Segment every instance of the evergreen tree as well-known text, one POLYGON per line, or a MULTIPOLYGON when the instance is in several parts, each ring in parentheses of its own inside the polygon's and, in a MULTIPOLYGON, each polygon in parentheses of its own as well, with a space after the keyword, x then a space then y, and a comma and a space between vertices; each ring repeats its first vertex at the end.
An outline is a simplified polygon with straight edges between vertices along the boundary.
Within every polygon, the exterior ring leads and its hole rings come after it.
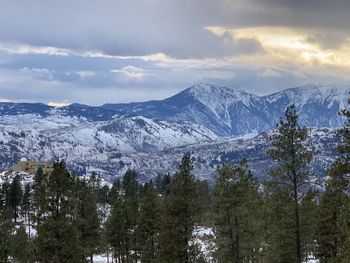
POLYGON ((299 126, 298 121, 298 117, 294 104, 286 108, 285 116, 285 120, 281 119, 279 123, 277 133, 274 134, 271 139, 272 146, 268 152, 272 160, 276 162, 277 167, 270 170, 271 181, 266 185, 271 195, 272 206, 276 206, 272 209, 275 214, 270 218, 274 221, 269 222, 274 228, 279 227, 281 229, 275 229, 271 233, 280 236, 273 239, 276 243, 270 246, 275 249, 271 251, 280 262, 301 263, 305 257, 304 239, 307 234, 302 232, 302 227, 306 222, 302 222, 301 207, 305 196, 310 188, 310 175, 308 168, 312 158, 312 154, 307 148, 306 141, 308 134, 307 129, 299 126))
POLYGON ((29 236, 30 238, 31 230, 31 216, 30 216, 32 205, 31 207, 32 200, 31 185, 26 183, 24 193, 22 198, 21 209, 22 215, 27 223, 28 221, 28 226, 29 236))
POLYGON ((151 263, 156 261, 158 254, 159 238, 160 208, 160 202, 159 197, 155 188, 152 182, 145 184, 144 189, 145 194, 141 201, 140 208, 140 213, 138 221, 138 235, 140 240, 141 262, 144 263, 151 263))
POLYGON ((33 205, 33 209, 34 211, 33 218, 36 224, 39 225, 41 224, 41 220, 47 209, 47 193, 48 175, 44 175, 42 168, 38 168, 34 177, 33 184, 33 201, 32 199, 33 205))
POLYGON ((262 245, 262 238, 261 231, 262 225, 259 220, 260 216, 259 210, 261 206, 261 197, 258 191, 258 184, 249 169, 245 161, 242 161, 240 166, 225 165, 219 168, 217 180, 214 192, 213 203, 215 241, 217 249, 216 256, 219 262, 231 262, 235 263, 246 262, 259 262, 260 257, 259 252, 262 245))
POLYGON ((316 246, 316 235, 317 213, 318 205, 319 201, 319 197, 320 193, 311 188, 306 194, 301 203, 300 210, 300 222, 302 222, 301 227, 301 232, 303 237, 301 240, 301 246, 303 249, 303 256, 305 259, 304 261, 308 262, 310 259, 314 259, 315 252, 316 246))
POLYGON ((120 179, 119 178, 113 182, 112 186, 109 192, 108 199, 110 204, 113 205, 115 201, 117 201, 121 196, 121 192, 122 188, 120 179))
POLYGON ((108 186, 106 185, 103 186, 98 189, 97 198, 97 202, 104 205, 108 204, 109 200, 109 191, 110 191, 108 186))
POLYGON ((169 192, 170 188, 171 178, 170 174, 162 175, 158 174, 160 175, 157 175, 154 182, 156 189, 159 194, 167 195, 169 192))
POLYGON ((205 226, 212 223, 211 218, 211 212, 210 214, 212 201, 211 198, 211 190, 209 184, 206 180, 202 181, 198 179, 197 181, 196 179, 197 190, 196 190, 198 197, 197 203, 197 207, 198 213, 196 217, 196 220, 200 225, 205 226))
POLYGON ((137 220, 139 212, 139 184, 137 180, 137 173, 132 170, 128 170, 123 177, 122 184, 124 195, 124 200, 125 212, 124 216, 126 221, 124 222, 126 223, 125 227, 126 232, 125 239, 125 248, 126 262, 136 261, 137 259, 139 250, 137 237, 136 233, 137 229, 137 220))
POLYGON ((16 175, 12 182, 10 186, 9 193, 9 204, 15 220, 15 222, 17 222, 19 206, 20 206, 22 200, 23 192, 22 190, 20 176, 18 175, 16 175))
POLYGON ((80 235, 80 239, 84 257, 89 257, 91 263, 93 262, 93 256, 97 251, 100 241, 100 219, 98 213, 96 200, 97 200, 96 192, 92 189, 83 181, 77 183, 78 193, 78 211, 77 222, 78 228, 80 235))
POLYGON ((121 262, 135 262, 140 254, 138 238, 136 234, 137 232, 137 222, 139 211, 139 184, 137 181, 137 175, 135 171, 129 170, 124 175, 121 184, 117 180, 114 184, 110 192, 111 201, 113 205, 112 211, 106 223, 106 237, 107 241, 114 250, 114 257, 121 262))
POLYGON ((13 230, 14 226, 12 223, 11 216, 7 202, 7 199, 9 184, 8 184, 4 182, 1 188, 0 193, 0 262, 6 263, 9 262, 9 254, 10 244, 11 234, 13 230))
POLYGON ((24 262, 28 262, 28 261, 30 257, 30 241, 25 229, 22 225, 16 230, 16 232, 11 239, 9 253, 13 259, 13 262, 17 262, 21 263, 24 262))
POLYGON ((198 196, 196 190, 198 189, 195 183, 195 179, 191 172, 193 168, 192 161, 189 156, 184 156, 182 159, 179 170, 174 176, 171 183, 169 194, 165 196, 165 199, 162 207, 161 228, 160 234, 161 262, 186 263, 190 262, 190 255, 189 251, 190 243, 197 213, 198 196))
POLYGON ((341 262, 340 259, 344 246, 346 239, 346 232, 342 228, 342 215, 346 207, 347 198, 346 194, 341 191, 337 191, 337 190, 328 185, 321 199, 318 210, 317 222, 316 231, 316 238, 317 242, 316 253, 317 258, 321 261, 319 263, 341 262))
POLYGON ((345 127, 340 130, 341 138, 341 144, 337 147, 338 157, 330 169, 328 173, 329 178, 326 183, 326 189, 322 197, 318 211, 317 232, 317 246, 316 255, 320 261, 320 263, 339 262, 345 263, 350 261, 350 200, 349 196, 350 184, 350 111, 345 109, 340 112, 347 120, 345 127))
POLYGON ((127 235, 129 234, 127 231, 127 224, 125 216, 126 212, 125 204, 122 199, 117 199, 114 203, 110 216, 109 216, 105 226, 106 230, 106 234, 105 232, 107 242, 113 249, 113 255, 117 262, 126 262, 127 254, 130 252, 125 248, 128 241, 127 235))
POLYGON ((54 163, 54 168, 52 174, 49 176, 47 184, 46 198, 47 208, 41 216, 41 222, 37 227, 37 235, 35 241, 36 256, 38 262, 49 262, 53 263, 66 262, 71 262, 73 263, 82 261, 82 252, 79 239, 79 234, 76 225, 74 212, 76 201, 76 196, 74 190, 74 180, 66 168, 64 162, 54 163))

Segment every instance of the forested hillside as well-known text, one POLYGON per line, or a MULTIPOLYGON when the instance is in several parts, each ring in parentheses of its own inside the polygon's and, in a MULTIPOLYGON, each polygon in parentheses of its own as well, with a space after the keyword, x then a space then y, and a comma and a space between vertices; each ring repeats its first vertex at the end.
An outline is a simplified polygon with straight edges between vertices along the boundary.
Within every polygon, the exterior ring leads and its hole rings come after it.
POLYGON ((88 177, 79 177, 68 171, 64 162, 55 162, 52 174, 46 174, 39 168, 34 176, 24 173, 3 174, 1 179, 0 202, 0 262, 116 262, 199 263, 210 262, 237 263, 254 262, 259 263, 350 262, 350 193, 350 112, 346 110, 341 111, 348 121, 340 131, 341 141, 336 147, 336 160, 326 173, 327 177, 323 180, 309 168, 315 154, 308 146, 309 129, 300 126, 295 106, 291 105, 287 108, 276 129, 269 138, 270 144, 267 153, 273 164, 267 171, 267 180, 258 180, 259 176, 251 171, 248 162, 242 159, 239 165, 225 164, 218 167, 214 185, 198 179, 193 172, 193 158, 189 155, 184 155, 176 174, 159 175, 153 180, 141 184, 136 171, 128 170, 121 179, 116 179, 111 185, 95 174, 88 177))

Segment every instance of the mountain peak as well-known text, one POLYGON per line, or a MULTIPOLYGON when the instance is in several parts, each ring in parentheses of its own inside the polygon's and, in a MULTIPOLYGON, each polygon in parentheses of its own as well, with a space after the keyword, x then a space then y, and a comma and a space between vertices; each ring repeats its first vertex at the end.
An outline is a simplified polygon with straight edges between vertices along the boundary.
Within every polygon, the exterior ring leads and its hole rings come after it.
POLYGON ((269 95, 265 96, 269 102, 273 102, 284 97, 288 97, 291 103, 301 106, 309 102, 313 102, 317 101, 322 104, 325 103, 331 103, 338 102, 341 108, 346 106, 348 96, 350 89, 350 85, 341 85, 329 84, 325 85, 323 84, 308 84, 308 85, 291 88, 269 95))
POLYGON ((197 84, 184 91, 184 92, 193 97, 200 102, 205 105, 212 109, 225 105, 227 105, 241 101, 241 102, 247 106, 251 104, 252 99, 257 98, 258 96, 248 93, 241 89, 237 87, 233 86, 225 87, 227 86, 221 86, 209 84, 197 84))
POLYGON ((202 93, 209 94, 207 93, 214 94, 239 94, 243 93, 246 94, 247 92, 235 86, 222 86, 210 84, 203 83, 199 83, 192 86, 186 90, 184 91, 188 91, 190 94, 197 95, 202 93))

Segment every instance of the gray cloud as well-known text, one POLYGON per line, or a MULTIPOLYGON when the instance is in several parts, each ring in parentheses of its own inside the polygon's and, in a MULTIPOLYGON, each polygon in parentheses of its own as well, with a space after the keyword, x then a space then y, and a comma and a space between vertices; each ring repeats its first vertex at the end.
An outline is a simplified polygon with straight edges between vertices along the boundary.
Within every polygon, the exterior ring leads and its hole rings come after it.
POLYGON ((344 45, 348 44, 349 42, 348 36, 340 33, 328 32, 324 33, 318 33, 311 35, 313 36, 308 36, 303 39, 304 42, 319 45, 321 48, 326 49, 336 49, 340 48, 344 45))
POLYGON ((222 57, 241 54, 260 52, 261 48, 257 40, 251 39, 243 40, 214 35, 208 31, 202 29, 208 26, 223 26, 237 28, 255 26, 284 26, 304 28, 333 32, 338 30, 342 35, 338 35, 333 44, 343 41, 348 37, 350 18, 349 14, 350 2, 345 0, 308 0, 193 0, 131 0, 125 1, 117 0, 78 0, 72 1, 66 0, 56 1, 36 0, 30 1, 12 0, 3 2, 0 11, 0 41, 25 43, 40 46, 51 46, 79 50, 99 50, 107 54, 125 56, 135 56, 158 53, 162 53, 181 58, 222 57))
POLYGON ((250 65, 241 65, 237 62, 228 63, 227 57, 257 55, 266 54, 262 44, 256 38, 241 38, 229 33, 217 34, 205 29, 209 27, 222 27, 230 29, 240 29, 250 27, 292 27, 300 30, 306 36, 302 41, 318 45, 324 49, 337 49, 348 43, 350 32, 350 1, 340 0, 195 0, 63 0, 58 1, 36 0, 29 1, 15 0, 4 0, 0 10, 0 97, 15 100, 40 101, 45 102, 67 100, 71 102, 94 104, 165 98, 197 82, 207 82, 229 85, 236 85, 255 93, 263 94, 285 88, 311 82, 315 80, 336 82, 342 79, 337 68, 320 67, 318 72, 313 69, 289 66, 280 67, 267 61, 265 66, 250 60, 250 65), (176 59, 174 64, 129 57, 149 55, 162 53, 176 59), (108 55, 128 57, 120 58, 82 56, 83 52, 98 52, 108 55), (27 49, 24 45, 38 48, 37 52, 27 49), (46 48, 44 52, 39 51, 41 47, 46 48), (200 61, 192 62, 193 58, 200 61))
POLYGON ((160 0, 132 0, 124 1, 104 0, 103 2, 90 0, 61 1, 49 2, 43 0, 25 1, 13 0, 4 4, 0 11, 0 41, 25 43, 38 46, 50 46, 80 50, 100 50, 107 54, 126 56, 134 56, 158 53, 165 53, 171 56, 183 58, 194 57, 218 57, 257 52, 261 50, 259 43, 253 39, 237 40, 215 35, 203 28, 210 25, 221 24, 229 17, 236 14, 234 9, 222 17, 224 0, 215 1, 211 0, 195 0, 191 1, 179 0, 164 1, 160 0), (242 48, 246 44, 250 45, 248 49, 242 48))

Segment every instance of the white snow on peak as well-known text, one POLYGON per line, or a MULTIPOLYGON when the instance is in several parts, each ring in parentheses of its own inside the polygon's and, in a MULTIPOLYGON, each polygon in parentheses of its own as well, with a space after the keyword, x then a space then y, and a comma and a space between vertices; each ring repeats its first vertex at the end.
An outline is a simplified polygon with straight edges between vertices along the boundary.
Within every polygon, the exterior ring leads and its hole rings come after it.
POLYGON ((188 90, 190 94, 203 104, 210 106, 211 109, 214 109, 220 105, 225 105, 240 101, 246 105, 249 106, 251 102, 251 99, 258 96, 248 93, 236 87, 229 87, 219 86, 207 84, 198 84, 193 86, 188 90))
POLYGON ((292 102, 298 106, 301 106, 311 101, 317 101, 323 103, 327 102, 331 103, 327 106, 331 107, 334 102, 340 102, 340 108, 343 108, 346 104, 349 97, 350 87, 349 85, 329 85, 313 84, 309 84, 311 85, 302 86, 294 88, 287 89, 281 92, 265 96, 270 103, 274 102, 284 96, 288 96, 292 102))
POLYGON ((188 93, 194 97, 198 101, 209 109, 217 118, 222 120, 227 126, 231 127, 231 111, 235 104, 240 102, 249 108, 251 106, 254 100, 259 98, 258 96, 248 93, 236 87, 228 87, 218 86, 207 84, 197 84, 188 89, 188 93))

